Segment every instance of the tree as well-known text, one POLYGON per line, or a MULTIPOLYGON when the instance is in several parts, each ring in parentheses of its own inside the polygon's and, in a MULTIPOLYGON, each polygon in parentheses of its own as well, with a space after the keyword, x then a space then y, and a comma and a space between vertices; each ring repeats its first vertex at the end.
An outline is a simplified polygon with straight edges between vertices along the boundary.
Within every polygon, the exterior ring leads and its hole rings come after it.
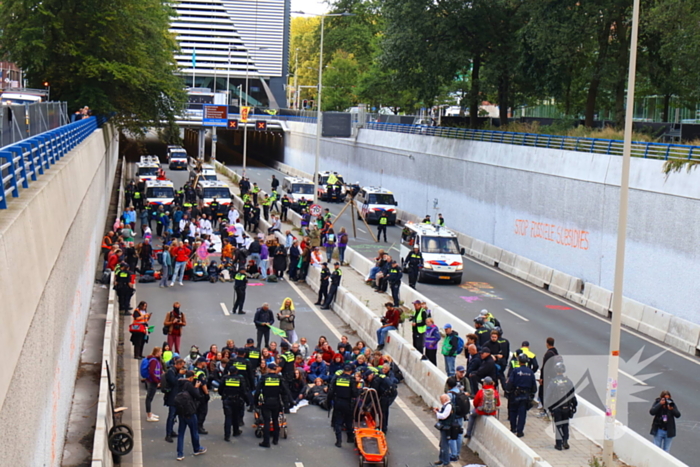
POLYGON ((21 0, 4 0, 0 5, 0 48, 5 58, 18 63, 25 71, 30 85, 38 86, 45 81, 51 83, 53 98, 68 101, 70 107, 88 105, 95 113, 112 114, 117 125, 136 133, 141 133, 143 127, 159 126, 161 121, 172 121, 186 99, 181 79, 174 74, 177 70, 174 54, 176 43, 168 29, 173 11, 159 0, 118 0, 107 2, 96 2, 85 0, 45 0, 41 2, 28 2, 21 0))
POLYGON ((337 51, 324 74, 322 107, 324 111, 342 111, 357 104, 357 86, 359 70, 359 66, 353 55, 342 51, 337 51))

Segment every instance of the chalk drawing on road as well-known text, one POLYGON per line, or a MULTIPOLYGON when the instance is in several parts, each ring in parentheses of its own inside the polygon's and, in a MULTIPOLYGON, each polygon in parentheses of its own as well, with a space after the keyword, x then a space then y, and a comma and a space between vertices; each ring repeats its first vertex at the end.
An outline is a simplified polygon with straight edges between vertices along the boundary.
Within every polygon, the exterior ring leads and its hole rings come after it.
POLYGON ((546 305, 545 307, 549 309, 558 310, 570 310, 573 308, 561 305, 546 305))
POLYGON ((482 301, 482 298, 478 296, 460 296, 460 298, 464 300, 468 303, 472 303, 478 301, 482 301))
POLYGON ((249 283, 248 286, 262 286, 266 284, 263 283, 249 283))
POLYGON ((230 318, 230 322, 238 324, 247 325, 253 325, 253 322, 248 322, 244 319, 238 319, 230 318))
POLYGON ((466 282, 458 286, 474 294, 476 294, 481 298, 489 298, 497 300, 502 300, 502 298, 488 290, 494 288, 491 284, 483 282, 466 282))

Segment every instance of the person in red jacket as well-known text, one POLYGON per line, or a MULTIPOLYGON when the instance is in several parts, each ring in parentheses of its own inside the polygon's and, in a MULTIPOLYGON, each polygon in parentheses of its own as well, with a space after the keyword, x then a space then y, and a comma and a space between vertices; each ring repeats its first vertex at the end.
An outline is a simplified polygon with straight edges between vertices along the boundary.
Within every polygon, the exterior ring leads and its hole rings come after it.
POLYGON ((184 282, 182 282, 187 263, 190 257, 192 252, 189 247, 188 240, 183 240, 185 241, 176 245, 174 243, 170 250, 171 255, 174 259, 175 265, 171 283, 170 286, 173 286, 176 281, 182 286, 184 282))
POLYGON ((385 339, 389 331, 397 329, 400 321, 400 310, 391 302, 386 302, 385 306, 387 310, 384 317, 381 318, 382 325, 376 332, 378 345, 377 350, 383 350, 385 339))
POLYGON ((500 408, 500 399, 499 394, 494 385, 493 379, 487 376, 482 381, 483 386, 477 393, 473 401, 473 408, 470 415, 465 438, 470 439, 473 433, 474 426, 478 417, 481 416, 491 416, 496 415, 498 406, 500 408))

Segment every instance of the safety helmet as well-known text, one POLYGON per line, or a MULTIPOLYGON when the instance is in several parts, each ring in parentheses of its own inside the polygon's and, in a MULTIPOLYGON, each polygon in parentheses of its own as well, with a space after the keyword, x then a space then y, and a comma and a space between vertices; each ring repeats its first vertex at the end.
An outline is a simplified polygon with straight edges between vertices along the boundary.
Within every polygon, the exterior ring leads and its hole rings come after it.
POLYGON ((563 362, 557 362, 554 367, 557 374, 563 374, 566 372, 566 368, 563 362))
POLYGON ((488 314, 489 313, 487 309, 482 309, 480 313, 481 316, 487 316, 488 314))

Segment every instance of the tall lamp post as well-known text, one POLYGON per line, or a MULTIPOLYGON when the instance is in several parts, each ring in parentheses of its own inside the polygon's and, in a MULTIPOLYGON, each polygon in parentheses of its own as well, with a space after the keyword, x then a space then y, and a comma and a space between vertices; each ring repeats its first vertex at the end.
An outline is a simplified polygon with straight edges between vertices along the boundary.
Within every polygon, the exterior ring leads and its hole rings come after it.
MULTIPOLYGON (((246 173, 247 161, 247 135, 248 121, 244 122, 244 133, 243 156, 243 161, 242 176, 244 177, 246 173)), ((249 93, 249 61, 250 56, 248 54, 246 57, 246 64, 245 87, 245 106, 247 107, 249 103, 248 99, 249 93)), ((244 48, 232 47, 236 50, 242 50, 247 51, 254 50, 258 51, 267 49, 267 47, 258 47, 244 48)), ((240 108, 240 101, 239 106, 240 108)))
MULTIPOLYGON (((317 188, 318 184, 318 178, 320 154, 320 149, 322 129, 322 122, 323 118, 321 101, 322 95, 323 54, 324 30, 324 21, 326 17, 342 17, 355 16, 355 14, 345 12, 343 13, 333 13, 318 15, 321 19, 320 49, 318 75, 318 87, 316 104, 317 108, 317 121, 316 144, 314 176, 314 184, 315 186, 313 200, 314 205, 318 202, 318 192, 317 188)), ((306 14, 303 12, 293 12, 291 13, 306 14)))
POLYGON ((624 272, 625 251, 628 210, 629 180, 631 156, 631 142, 632 134, 637 50, 640 4, 640 0, 633 0, 632 32, 631 36, 625 123, 621 182, 614 283, 612 322, 611 328, 606 399, 605 405, 606 409, 603 446, 603 462, 605 467, 611 467, 615 465, 613 460, 616 412, 619 384, 618 386, 620 351, 620 341, 624 272))

